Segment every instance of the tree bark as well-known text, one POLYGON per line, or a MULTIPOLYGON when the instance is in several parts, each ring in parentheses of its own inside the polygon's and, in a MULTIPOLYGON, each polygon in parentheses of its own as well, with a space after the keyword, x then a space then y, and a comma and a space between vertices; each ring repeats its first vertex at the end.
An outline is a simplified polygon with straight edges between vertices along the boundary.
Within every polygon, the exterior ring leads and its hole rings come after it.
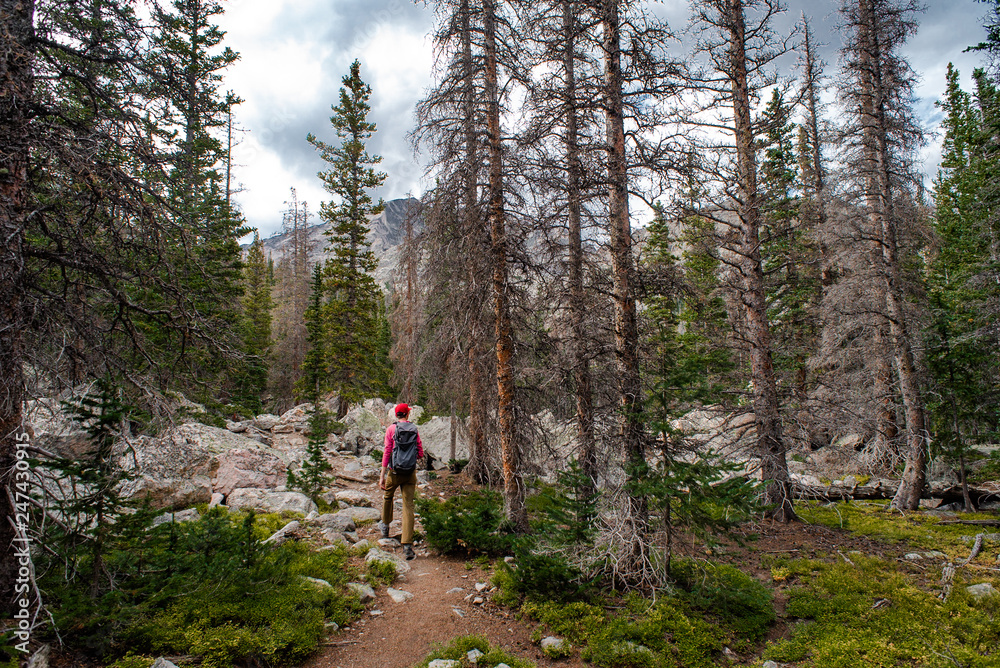
POLYGON ((483 4, 484 22, 485 92, 489 166, 489 217, 497 367, 498 409, 498 422, 503 472, 506 516, 517 532, 525 533, 528 529, 520 445, 515 432, 515 391, 513 371, 513 357, 514 351, 511 318, 509 310, 508 257, 503 185, 502 132, 500 114, 500 93, 498 81, 498 62, 496 40, 496 8, 494 0, 485 0, 483 4))
POLYGON ((887 92, 882 70, 884 56, 879 19, 872 0, 859 0, 858 6, 862 104, 863 150, 868 171, 866 175, 866 202, 870 224, 874 232, 879 235, 882 280, 885 292, 885 304, 902 398, 907 432, 906 461, 901 483, 891 505, 898 509, 917 510, 926 482, 927 442, 924 411, 903 304, 900 263, 898 258, 896 221, 893 206, 893 186, 891 178, 891 158, 888 139, 887 92))
POLYGON ((764 503, 769 507, 768 515, 781 522, 788 522, 795 518, 792 502, 772 356, 765 290, 760 250, 761 200, 757 180, 757 162, 746 57, 746 33, 742 0, 726 0, 732 94, 737 161, 738 213, 740 221, 740 260, 743 283, 742 303, 744 307, 753 389, 753 402, 757 439, 757 453, 761 463, 761 476, 765 484, 764 503))
POLYGON ((566 126, 564 140, 565 145, 568 222, 568 272, 572 337, 571 355, 576 396, 577 426, 580 466, 588 485, 580 491, 584 497, 591 497, 595 492, 598 477, 593 428, 593 402, 589 359, 587 353, 585 320, 587 303, 583 280, 583 254, 581 220, 582 201, 581 186, 583 170, 579 153, 578 101, 575 70, 576 55, 577 5, 576 0, 563 0, 563 26, 565 83, 564 113, 566 126))
POLYGON ((15 508, 10 504, 15 491, 13 470, 18 443, 24 440, 23 410, 24 388, 23 366, 24 358, 23 331, 26 325, 22 297, 24 270, 24 239, 29 199, 28 167, 30 146, 29 135, 34 81, 32 43, 34 39, 34 0, 0 0, 0 141, 3 145, 0 149, 0 550, 0 615, 14 612, 14 587, 18 569, 15 520, 15 508))
MULTIPOLYGON (((645 466, 645 446, 643 438, 643 412, 638 354, 638 338, 631 231, 628 198, 628 180, 624 131, 623 74, 621 69, 620 20, 620 0, 601 0, 602 46, 604 65, 603 99, 606 124, 606 140, 609 211, 608 219, 614 303, 615 348, 620 396, 619 435, 622 446, 624 464, 628 469, 645 466)), ((643 496, 630 493, 628 497, 628 516, 633 526, 632 555, 638 557, 644 548, 643 542, 648 530, 648 504, 643 496)))

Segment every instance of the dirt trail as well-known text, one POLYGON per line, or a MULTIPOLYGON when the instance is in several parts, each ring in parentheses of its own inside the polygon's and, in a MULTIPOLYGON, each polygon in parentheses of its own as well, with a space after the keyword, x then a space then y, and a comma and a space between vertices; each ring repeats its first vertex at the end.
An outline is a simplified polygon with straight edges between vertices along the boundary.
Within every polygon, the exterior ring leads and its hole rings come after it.
MULTIPOLYGON (((326 646, 301 668, 408 668, 422 661, 436 644, 445 644, 457 637, 472 634, 485 635, 494 646, 502 646, 514 655, 532 661, 538 666, 555 666, 529 639, 533 628, 520 622, 509 612, 490 603, 487 595, 485 605, 476 605, 466 596, 476 593, 475 584, 488 582, 489 574, 477 567, 467 568, 465 560, 440 556, 418 546, 416 559, 409 562, 412 570, 395 581, 393 588, 413 593, 413 599, 397 604, 387 595, 385 587, 377 588, 377 599, 368 605, 365 613, 348 627, 330 635, 326 646), (461 587, 461 592, 447 593, 461 587)), ((375 507, 381 507, 381 494, 375 485, 365 485, 343 482, 342 487, 360 490, 370 497, 375 507)), ((380 537, 373 525, 359 529, 359 534, 373 543, 380 537)), ((441 487, 433 483, 417 493, 425 496, 436 495, 441 487)), ((568 668, 584 665, 564 660, 557 665, 568 668)), ((396 554, 402 556, 402 548, 396 548, 396 554)), ((392 536, 398 538, 398 529, 392 536)))

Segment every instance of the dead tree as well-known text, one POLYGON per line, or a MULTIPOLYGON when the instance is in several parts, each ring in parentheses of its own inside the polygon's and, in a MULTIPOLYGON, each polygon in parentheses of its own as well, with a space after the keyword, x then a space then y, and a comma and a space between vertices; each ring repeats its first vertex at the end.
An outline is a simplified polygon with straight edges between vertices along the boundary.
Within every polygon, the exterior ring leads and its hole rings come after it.
POLYGON ((723 236, 725 246, 720 258, 730 266, 730 278, 740 309, 734 327, 747 348, 752 384, 752 396, 756 430, 755 456, 760 460, 760 475, 765 484, 763 500, 770 516, 784 523, 795 518, 794 513, 771 346, 771 338, 761 254, 762 206, 763 200, 758 181, 757 147, 763 130, 755 120, 753 102, 762 90, 777 83, 771 63, 787 49, 786 41, 776 37, 771 28, 772 19, 784 8, 775 0, 705 0, 696 4, 694 25, 699 31, 698 52, 706 57, 710 65, 704 73, 693 73, 689 80, 692 91, 705 102, 692 111, 696 123, 731 135, 733 141, 713 146, 718 152, 712 162, 703 162, 709 182, 714 181, 718 214, 712 214, 719 226, 728 230, 723 236))
POLYGON ((909 63, 898 53, 908 36, 916 30, 915 14, 918 9, 916 3, 891 0, 849 0, 840 8, 849 36, 842 51, 843 67, 840 94, 849 122, 846 135, 849 161, 856 178, 856 188, 876 249, 874 259, 884 300, 884 317, 887 321, 906 424, 906 463, 902 482, 892 504, 898 509, 916 509, 924 489, 928 447, 924 406, 920 388, 920 371, 913 353, 912 326, 906 313, 904 279, 899 247, 899 226, 916 221, 903 221, 901 202, 909 196, 908 187, 918 181, 912 170, 912 151, 922 140, 921 131, 912 114, 912 88, 914 76, 909 63))

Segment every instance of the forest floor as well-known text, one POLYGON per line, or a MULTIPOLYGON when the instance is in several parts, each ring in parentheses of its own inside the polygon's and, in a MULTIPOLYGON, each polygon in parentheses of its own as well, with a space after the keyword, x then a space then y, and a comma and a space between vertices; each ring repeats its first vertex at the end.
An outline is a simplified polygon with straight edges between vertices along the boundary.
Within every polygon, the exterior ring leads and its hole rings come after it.
MULTIPOLYGON (((491 573, 483 561, 441 556, 418 545, 416 560, 409 562, 413 568, 392 586, 413 593, 413 599, 395 604, 383 587, 358 621, 330 636, 326 646, 302 668, 407 668, 423 661, 436 645, 443 645, 460 636, 479 634, 516 656, 542 666, 584 667, 577 653, 559 661, 550 660, 530 638, 537 624, 519 618, 515 612, 493 603, 487 595, 483 605, 474 605, 465 597, 475 592, 475 583, 488 583, 491 573), (448 593, 459 587, 462 593, 448 593)), ((799 521, 785 525, 767 522, 745 526, 741 536, 708 550, 702 542, 690 538, 674 547, 676 556, 707 558, 732 564, 772 587, 771 563, 779 557, 850 561, 851 552, 901 563, 912 548, 903 542, 882 542, 841 529, 799 521)), ((449 496, 470 486, 463 476, 450 476, 446 471, 417 493, 426 496, 449 496)), ((778 619, 767 639, 767 644, 788 636, 790 629, 784 618, 785 597, 782 586, 773 588, 778 619)), ((377 486, 343 482, 343 486, 367 492, 377 507, 381 499, 377 486)), ((740 655, 738 664, 758 662, 763 645, 755 653, 740 655)), ((375 542, 378 536, 374 525, 359 529, 361 536, 375 542)))

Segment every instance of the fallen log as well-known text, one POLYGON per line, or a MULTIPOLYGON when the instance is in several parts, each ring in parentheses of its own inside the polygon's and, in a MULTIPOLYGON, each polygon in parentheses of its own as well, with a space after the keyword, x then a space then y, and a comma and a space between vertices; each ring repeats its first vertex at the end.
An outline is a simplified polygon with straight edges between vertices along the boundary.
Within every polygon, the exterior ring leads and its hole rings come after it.
MULTIPOLYGON (((850 486, 836 485, 815 486, 793 483, 793 493, 796 498, 831 501, 870 500, 882 500, 894 498, 899 483, 895 481, 879 480, 875 484, 850 486)), ((946 488, 931 488, 925 498, 941 499, 943 503, 964 503, 960 485, 946 488)), ((977 507, 986 501, 995 500, 1000 496, 1000 492, 991 489, 969 487, 970 498, 977 507)), ((1000 525, 1000 522, 992 520, 970 521, 968 522, 982 522, 988 525, 1000 525)))

